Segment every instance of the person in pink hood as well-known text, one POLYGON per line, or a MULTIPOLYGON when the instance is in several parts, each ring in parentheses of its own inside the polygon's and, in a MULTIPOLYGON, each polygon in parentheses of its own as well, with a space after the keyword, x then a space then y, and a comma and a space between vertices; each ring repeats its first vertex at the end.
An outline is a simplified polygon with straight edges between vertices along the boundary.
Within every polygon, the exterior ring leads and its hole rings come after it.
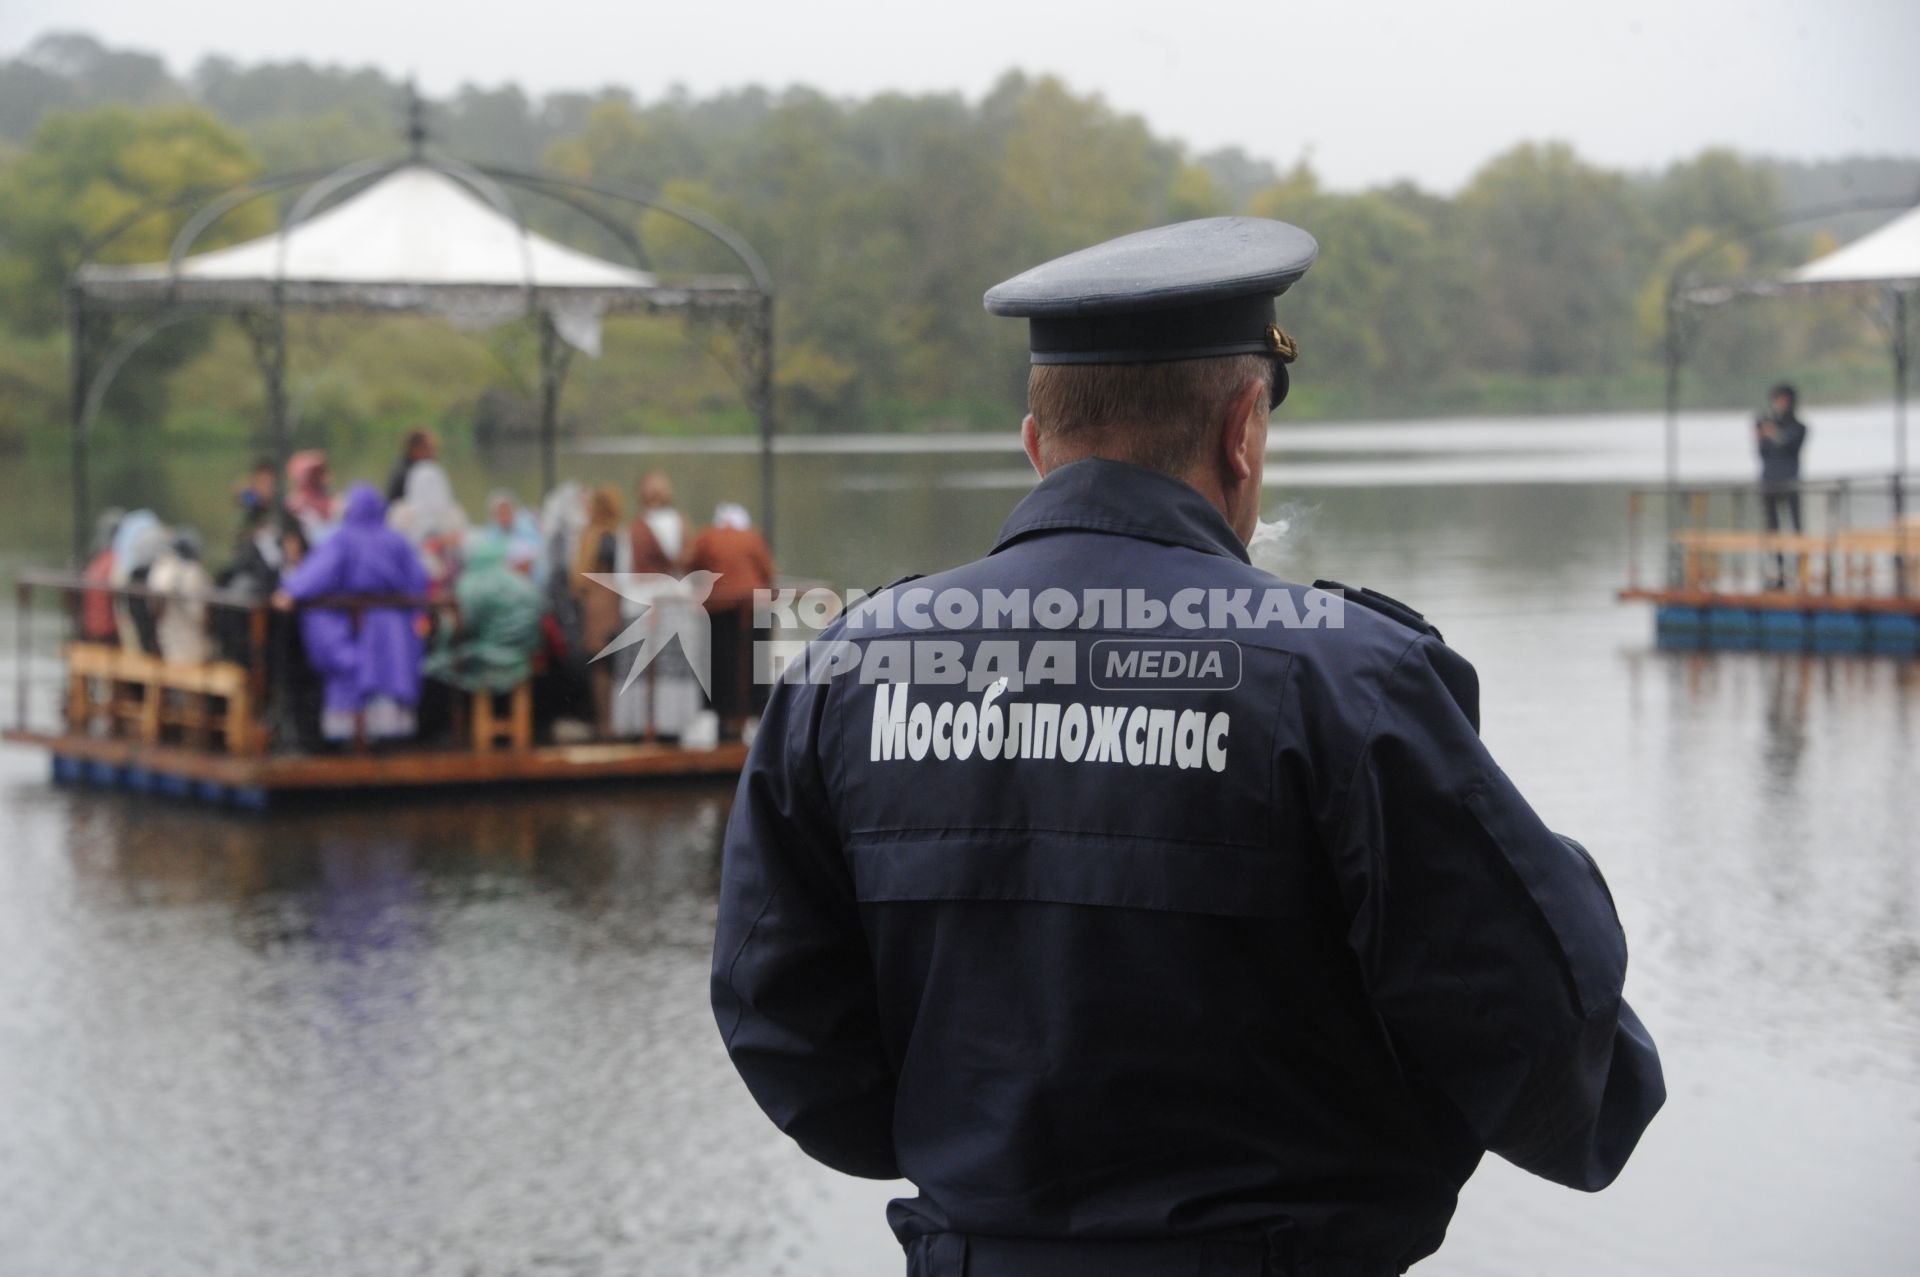
POLYGON ((287 492, 284 504, 286 511, 298 519, 310 543, 317 543, 329 534, 339 516, 340 504, 338 496, 331 490, 331 476, 325 452, 317 448, 295 452, 287 462, 287 492))

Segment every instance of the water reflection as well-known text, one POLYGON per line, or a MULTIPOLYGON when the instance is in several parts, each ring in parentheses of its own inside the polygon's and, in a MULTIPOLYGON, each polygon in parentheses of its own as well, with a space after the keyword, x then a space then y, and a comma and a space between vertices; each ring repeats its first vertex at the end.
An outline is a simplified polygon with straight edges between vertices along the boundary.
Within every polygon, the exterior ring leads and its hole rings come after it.
POLYGON ((1626 658, 1637 682, 1652 672, 1667 688, 1664 719, 1638 722, 1635 737, 1662 745, 1652 764, 1669 779, 1663 795, 1646 778, 1670 852, 1649 862, 1653 924, 1640 938, 1639 955, 1672 967, 1654 990, 1690 1029, 1713 1023, 1717 1039, 1760 1037, 1774 1059, 1798 1058, 1821 1070, 1912 1078, 1920 1055, 1920 986, 1913 981, 1911 955, 1920 937, 1913 906, 1920 875, 1912 853, 1918 801, 1909 735, 1914 703, 1920 696, 1920 663, 1861 657, 1752 654, 1640 653, 1626 658))
POLYGON ((25 845, 46 852, 0 865, 0 932, 11 960, 0 980, 7 1027, 34 1046, 0 1059, 4 1101, 0 1116, 0 1271, 212 1273, 773 1271, 766 1256, 813 1236, 810 1178, 793 1170, 723 1065, 704 995, 725 785, 692 789, 625 789, 299 810, 240 820, 132 796, 42 792, 23 802, 25 845), (77 1245, 72 1203, 83 1204, 91 1244, 77 1245), (117 1238, 168 1242, 160 1261, 117 1238), (742 1213, 739 1193, 755 1193, 765 1209, 742 1213))

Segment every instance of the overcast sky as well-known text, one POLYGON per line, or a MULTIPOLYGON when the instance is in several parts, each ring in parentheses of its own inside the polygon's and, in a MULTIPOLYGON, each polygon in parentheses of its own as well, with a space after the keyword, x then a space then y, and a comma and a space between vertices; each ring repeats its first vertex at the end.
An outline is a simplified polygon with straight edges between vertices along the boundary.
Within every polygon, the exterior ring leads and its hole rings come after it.
POLYGON ((513 80, 534 91, 620 84, 647 100, 680 82, 698 95, 746 84, 807 84, 837 95, 865 96, 881 90, 959 91, 975 99, 1008 67, 1056 74, 1201 150, 1230 144, 1284 164, 1305 153, 1329 184, 1349 188, 1409 177, 1441 191, 1455 188, 1484 160, 1522 138, 1565 138, 1592 160, 1616 167, 1652 167, 1719 143, 1751 153, 1810 159, 1856 154, 1920 155, 1920 0, 1490 0, 1218 4, 1135 0, 1048 4, 1035 0, 966 0, 942 4, 743 0, 711 5, 653 0, 570 0, 494 5, 457 0, 340 0, 281 6, 250 0, 5 0, 0 6, 0 50, 15 52, 47 29, 76 29, 164 55, 178 73, 210 51, 248 60, 300 58, 414 73, 431 92, 513 80))

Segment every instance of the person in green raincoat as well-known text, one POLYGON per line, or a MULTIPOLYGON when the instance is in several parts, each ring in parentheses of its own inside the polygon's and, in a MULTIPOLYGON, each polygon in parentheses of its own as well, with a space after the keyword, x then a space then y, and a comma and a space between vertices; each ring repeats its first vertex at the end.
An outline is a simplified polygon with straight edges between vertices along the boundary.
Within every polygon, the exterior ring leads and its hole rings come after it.
POLYGON ((443 628, 424 666, 427 676, 463 691, 509 691, 531 677, 530 659, 540 643, 541 596, 533 582, 508 564, 508 545, 503 538, 479 537, 470 539, 467 562, 454 583, 454 595, 458 610, 457 625, 443 628))

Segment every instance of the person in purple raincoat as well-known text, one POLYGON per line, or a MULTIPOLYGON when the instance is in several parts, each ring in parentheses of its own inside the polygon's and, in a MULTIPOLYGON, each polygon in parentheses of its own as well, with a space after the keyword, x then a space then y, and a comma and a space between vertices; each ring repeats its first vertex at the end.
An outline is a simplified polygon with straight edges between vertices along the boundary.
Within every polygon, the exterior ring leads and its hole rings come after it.
MULTIPOLYGON (((330 741, 353 739, 357 724, 369 741, 409 736, 415 732, 415 709, 420 698, 423 642, 416 625, 420 612, 397 607, 364 611, 357 625, 350 611, 315 608, 301 613, 301 633, 310 664, 324 683, 323 736, 330 741)), ((338 531, 316 547, 284 583, 283 594, 288 601, 340 595, 415 595, 425 599, 429 584, 427 573, 406 537, 385 525, 385 502, 371 485, 355 484, 347 494, 344 519, 338 531)))

